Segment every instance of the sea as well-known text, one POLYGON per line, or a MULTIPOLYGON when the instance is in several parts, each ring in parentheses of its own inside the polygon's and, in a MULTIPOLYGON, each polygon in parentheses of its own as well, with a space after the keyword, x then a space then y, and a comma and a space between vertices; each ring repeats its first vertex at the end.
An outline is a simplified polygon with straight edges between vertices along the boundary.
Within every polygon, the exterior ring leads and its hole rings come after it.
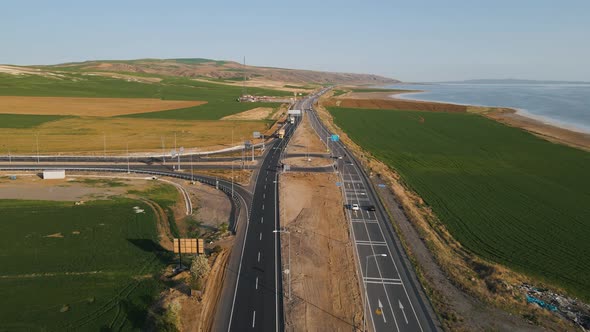
POLYGON ((468 105, 504 107, 516 109, 517 113, 546 123, 571 130, 590 134, 590 84, 562 84, 558 83, 546 84, 484 84, 450 83, 438 83, 436 84, 399 84, 388 86, 386 88, 397 89, 420 90, 425 91, 418 93, 408 93, 393 95, 396 98, 425 101, 433 101, 468 105))

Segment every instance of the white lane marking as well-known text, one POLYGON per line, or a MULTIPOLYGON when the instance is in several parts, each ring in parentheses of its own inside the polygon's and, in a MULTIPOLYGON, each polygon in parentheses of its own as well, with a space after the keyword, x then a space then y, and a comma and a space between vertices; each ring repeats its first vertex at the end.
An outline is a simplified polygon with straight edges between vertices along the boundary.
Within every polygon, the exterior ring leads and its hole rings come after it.
POLYGON ((265 192, 263 195, 263 199, 265 199, 266 195, 265 197, 265 192))
POLYGON ((262 240, 262 232, 260 232, 259 239, 260 240, 262 240))
POLYGON ((260 262, 261 253, 259 251, 258 254, 258 262, 260 262))
POLYGON ((256 277, 255 288, 257 291, 258 287, 258 277, 256 277))
POLYGON ((264 186, 264 190, 266 190, 266 183, 264 186))
POLYGON ((264 210, 264 203, 262 206, 262 210, 264 210))
POLYGON ((261 220, 260 222, 262 225, 263 221, 263 217, 261 217, 261 220))
POLYGON ((256 316, 256 312, 254 309, 253 313, 252 326, 253 329, 255 326, 255 320, 256 316))
POLYGON ((401 300, 398 300, 400 310, 402 311, 405 321, 406 324, 408 324, 408 320, 406 315, 405 312, 404 307, 401 302, 401 300))

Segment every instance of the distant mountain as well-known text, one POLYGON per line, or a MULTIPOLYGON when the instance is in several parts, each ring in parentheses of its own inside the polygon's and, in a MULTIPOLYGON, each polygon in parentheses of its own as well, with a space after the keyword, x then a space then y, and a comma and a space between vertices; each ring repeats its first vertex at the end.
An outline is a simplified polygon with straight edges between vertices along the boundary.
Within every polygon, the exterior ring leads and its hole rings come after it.
POLYGON ((378 85, 398 83, 398 80, 371 74, 342 73, 266 67, 244 66, 238 62, 196 58, 183 58, 179 59, 149 59, 127 60, 100 60, 45 66, 33 66, 36 68, 56 71, 80 71, 89 72, 93 71, 119 73, 136 74, 144 76, 154 75, 165 76, 179 76, 183 77, 209 79, 221 81, 243 81, 244 71, 247 80, 260 81, 271 81, 302 84, 310 83, 325 84, 372 85, 378 85))
POLYGON ((471 80, 455 81, 435 82, 437 83, 474 84, 590 84, 590 82, 578 81, 568 81, 546 80, 536 80, 514 79, 473 79, 471 80))

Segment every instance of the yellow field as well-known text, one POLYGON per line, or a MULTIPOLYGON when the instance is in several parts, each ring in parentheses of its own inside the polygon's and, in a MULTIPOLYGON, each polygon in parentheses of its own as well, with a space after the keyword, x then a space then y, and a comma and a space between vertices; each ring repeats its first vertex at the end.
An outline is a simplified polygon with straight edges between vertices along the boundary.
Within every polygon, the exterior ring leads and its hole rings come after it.
POLYGON ((125 154, 127 143, 131 152, 149 151, 162 152, 162 140, 164 140, 166 154, 174 147, 174 138, 175 132, 177 137, 177 147, 182 146, 186 149, 215 150, 231 146, 231 135, 233 127, 235 145, 251 139, 253 130, 263 132, 267 129, 265 123, 249 121, 240 122, 228 121, 184 121, 156 119, 81 117, 48 122, 35 128, 19 129, 11 129, 3 128, 0 132, 0 155, 6 155, 9 150, 13 154, 36 154, 36 134, 38 138, 40 154, 65 154, 69 153, 102 155, 106 137, 107 155, 118 154, 125 154))
POLYGON ((56 115, 93 116, 102 117, 106 117, 166 110, 185 108, 203 104, 206 102, 200 101, 183 101, 165 100, 145 98, 85 98, 63 97, 33 97, 11 96, 0 96, 0 113, 11 114, 56 115))

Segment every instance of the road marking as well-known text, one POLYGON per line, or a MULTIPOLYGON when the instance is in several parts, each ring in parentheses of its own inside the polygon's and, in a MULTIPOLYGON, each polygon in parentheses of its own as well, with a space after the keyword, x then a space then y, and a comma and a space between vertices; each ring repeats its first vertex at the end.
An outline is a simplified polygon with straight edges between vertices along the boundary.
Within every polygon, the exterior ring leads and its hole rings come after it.
POLYGON ((262 240, 262 232, 260 232, 259 239, 260 240, 262 240))
POLYGON ((264 203, 262 206, 262 210, 264 210, 264 203))
POLYGON ((263 195, 263 199, 265 199, 265 192, 263 195))
POLYGON ((383 318, 384 323, 387 323, 385 316, 385 313, 383 311, 383 305, 380 300, 379 298, 378 300, 378 306, 380 311, 383 318))
POLYGON ((263 224, 263 217, 261 217, 261 219, 260 223, 263 224))
POLYGON ((257 291, 258 287, 258 277, 256 277, 255 288, 257 291))
POLYGON ((258 262, 260 262, 261 253, 259 251, 258 254, 258 262))
POLYGON ((404 307, 401 302, 401 300, 398 300, 400 310, 402 311, 405 321, 406 324, 408 324, 408 320, 406 315, 405 312, 404 307))
POLYGON ((264 188, 264 190, 266 190, 266 186, 267 187, 265 183, 264 188))
POLYGON ((255 326, 255 320, 256 316, 256 312, 254 309, 253 313, 252 326, 253 329, 255 326))

